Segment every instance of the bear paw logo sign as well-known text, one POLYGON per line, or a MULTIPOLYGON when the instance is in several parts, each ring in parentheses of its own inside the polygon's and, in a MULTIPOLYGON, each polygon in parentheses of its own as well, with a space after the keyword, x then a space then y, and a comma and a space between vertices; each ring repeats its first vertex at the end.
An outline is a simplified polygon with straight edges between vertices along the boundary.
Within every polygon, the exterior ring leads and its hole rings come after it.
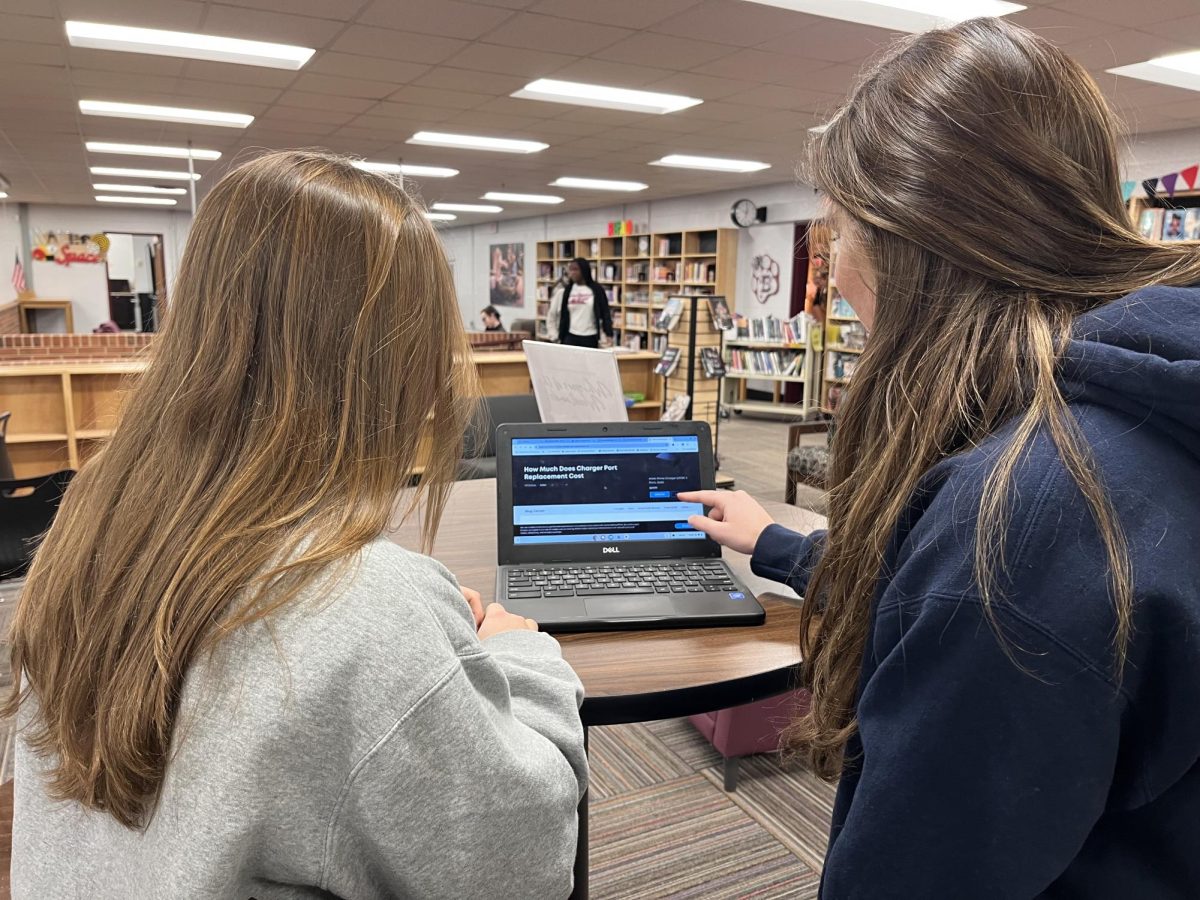
POLYGON ((764 304, 772 297, 779 293, 780 285, 780 266, 769 254, 762 254, 754 257, 752 263, 752 291, 756 299, 760 304, 764 304))

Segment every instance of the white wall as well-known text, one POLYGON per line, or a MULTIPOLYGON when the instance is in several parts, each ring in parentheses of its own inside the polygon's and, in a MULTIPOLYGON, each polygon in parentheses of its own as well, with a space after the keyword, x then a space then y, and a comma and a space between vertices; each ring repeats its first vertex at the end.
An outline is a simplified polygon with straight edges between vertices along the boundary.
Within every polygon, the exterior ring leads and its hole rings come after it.
POLYGON ((587 238, 602 235, 609 221, 629 219, 638 224, 646 224, 651 232, 724 227, 733 227, 729 214, 733 201, 745 197, 768 209, 768 224, 741 230, 739 241, 737 308, 745 309, 750 287, 749 262, 756 252, 768 252, 778 260, 787 280, 766 311, 786 315, 790 295, 792 222, 810 219, 817 214, 817 199, 812 189, 792 182, 716 193, 616 205, 589 210, 547 215, 442 230, 443 240, 453 262, 460 307, 468 327, 476 327, 479 310, 488 303, 489 245, 496 243, 524 242, 526 258, 525 306, 503 310, 506 326, 515 318, 532 317, 536 306, 536 242, 546 240, 587 238), (781 312, 775 312, 775 301, 781 303, 781 312))
POLYGON ((16 292, 11 285, 11 276, 15 260, 20 252, 21 243, 17 204, 0 200, 0 305, 6 304, 16 297, 16 292))
MULTIPOLYGON (((176 275, 192 217, 187 211, 63 206, 40 204, 29 206, 30 229, 34 233, 49 231, 84 233, 110 232, 160 234, 164 243, 164 258, 169 303, 171 283, 176 275)), ((76 264, 61 266, 55 263, 34 262, 27 276, 30 288, 42 299, 72 299, 76 332, 89 332, 101 322, 109 319, 106 267, 101 264, 76 264)), ((129 249, 134 258, 126 261, 134 267, 128 277, 136 279, 136 266, 139 254, 144 255, 144 247, 136 243, 129 249)), ((11 270, 12 251, 4 245, 5 229, 0 225, 0 254, 7 254, 9 275, 11 270)), ((20 234, 15 222, 16 206, 9 205, 8 210, 14 220, 11 239, 19 246, 20 234)), ((4 258, 0 257, 0 269, 5 269, 4 258)))

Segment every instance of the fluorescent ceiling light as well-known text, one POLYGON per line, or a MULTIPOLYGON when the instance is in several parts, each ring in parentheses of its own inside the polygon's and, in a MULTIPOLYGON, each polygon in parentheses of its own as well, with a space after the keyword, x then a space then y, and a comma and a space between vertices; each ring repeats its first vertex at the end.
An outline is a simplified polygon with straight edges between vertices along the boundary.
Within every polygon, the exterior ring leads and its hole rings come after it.
POLYGON ((770 168, 770 164, 757 161, 673 154, 649 163, 652 165, 714 171, 744 173, 764 170, 770 168))
POLYGON ((448 212, 498 213, 503 211, 503 207, 493 205, 458 203, 448 203, 438 202, 431 205, 433 210, 448 212))
POLYGON ((427 219, 435 221, 452 221, 457 219, 457 216, 449 213, 429 212, 425 212, 424 214, 427 219))
POLYGON ((701 104, 703 100, 685 96, 550 79, 538 79, 528 84, 522 89, 510 95, 515 98, 528 99, 656 114, 666 114, 701 104))
POLYGON ((960 22, 977 17, 999 17, 1026 9, 1024 5, 1003 0, 747 0, 752 2, 798 12, 894 30, 915 33, 960 22))
POLYGON ((407 142, 411 144, 519 153, 533 153, 542 151, 548 148, 548 144, 535 141, 421 131, 413 135, 407 142))
POLYGON ((95 199, 100 202, 173 206, 177 204, 176 199, 157 197, 106 196, 96 196, 95 199))
POLYGON ((86 141, 85 146, 87 152, 175 158, 187 159, 189 155, 196 160, 217 160, 221 158, 221 153, 213 150, 179 147, 131 144, 97 141, 86 141))
POLYGON ((584 189, 622 191, 639 191, 647 189, 648 185, 640 182, 570 177, 561 177, 552 182, 552 186, 584 189))
POLYGON ((93 190, 98 191, 106 191, 148 194, 177 195, 183 195, 187 193, 186 188, 166 187, 161 187, 145 185, 101 184, 93 184, 93 190))
POLYGON ((297 46, 199 34, 67 20, 65 24, 69 43, 77 47, 130 52, 296 70, 300 69, 313 55, 314 49, 297 46))
POLYGON ((518 202, 553 205, 564 203, 564 198, 555 195, 531 194, 488 191, 481 199, 485 200, 518 202))
POLYGON ((175 180, 200 180, 201 175, 167 170, 150 170, 97 166, 93 166, 88 170, 95 175, 150 179, 175 180))
POLYGON ((0 191, 0 199, 5 199, 8 197, 8 193, 3 191, 0 191))
POLYGON ((354 160, 353 165, 361 170, 385 174, 401 174, 416 177, 452 177, 459 174, 459 170, 451 168, 381 162, 373 162, 362 160, 354 160))
POLYGON ((188 124, 211 125, 245 128, 255 120, 253 116, 245 114, 195 109, 157 106, 93 100, 80 100, 79 105, 80 111, 85 114, 122 118, 143 119, 188 124))
POLYGON ((1156 58, 1143 62, 1107 69, 1109 73, 1191 90, 1200 90, 1200 51, 1190 51, 1156 58))

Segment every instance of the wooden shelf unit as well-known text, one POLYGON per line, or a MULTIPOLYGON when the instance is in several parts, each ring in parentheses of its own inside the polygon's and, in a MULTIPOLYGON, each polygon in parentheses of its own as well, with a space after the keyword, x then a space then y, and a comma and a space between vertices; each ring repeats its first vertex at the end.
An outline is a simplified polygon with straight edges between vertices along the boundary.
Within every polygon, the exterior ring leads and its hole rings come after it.
MULTIPOLYGON (((130 389, 147 363, 133 360, 101 363, 59 362, 0 365, 0 409, 13 412, 8 427, 7 446, 17 478, 33 477, 68 468, 77 469, 111 437, 130 389)), ((646 397, 629 408, 629 419, 657 421, 663 404, 663 379, 654 372, 658 353, 618 353, 617 358, 623 391, 641 393, 646 397)), ((473 353, 484 396, 529 393, 533 392, 523 351, 494 351, 473 353)))
POLYGON ((591 262, 595 279, 604 287, 614 289, 614 298, 610 303, 614 320, 614 343, 627 346, 629 337, 641 338, 641 348, 660 352, 665 343, 663 333, 645 325, 626 326, 626 311, 648 312, 648 323, 653 321, 653 314, 664 305, 668 296, 684 293, 715 294, 725 296, 732 311, 736 308, 737 228, 712 228, 593 238, 545 240, 537 243, 537 305, 538 337, 546 337, 545 322, 551 296, 560 275, 573 258, 582 257, 591 262), (692 281, 684 278, 688 265, 713 266, 715 276, 712 280, 692 281), (673 270, 673 277, 659 279, 655 273, 659 268, 673 270), (663 335, 664 341, 656 348, 654 339, 663 335))
POLYGON ((772 341, 759 339, 736 338, 725 341, 725 360, 728 380, 723 405, 737 413, 767 414, 799 419, 817 408, 819 400, 818 393, 821 354, 820 326, 813 326, 809 330, 807 342, 772 341), (787 375, 736 368, 733 364, 734 351, 778 353, 775 358, 778 366, 784 362, 784 354, 804 354, 798 374, 787 375), (771 400, 755 400, 748 396, 750 381, 770 384, 771 400), (783 395, 787 384, 802 384, 803 388, 800 403, 788 402, 783 395))
POLYGON ((666 383, 666 403, 681 393, 692 397, 688 418, 697 421, 704 421, 709 424, 713 438, 714 454, 719 454, 719 431, 722 378, 706 378, 701 358, 702 348, 714 347, 718 355, 722 355, 722 333, 714 327, 707 302, 702 299, 685 299, 682 314, 674 329, 666 333, 667 346, 680 348, 681 353, 674 371, 664 379, 666 383))
POLYGON ((865 331, 862 323, 839 291, 833 276, 837 252, 836 241, 828 240, 828 284, 824 333, 824 350, 820 374, 821 378, 820 407, 822 412, 833 416, 840 404, 842 395, 853 374, 863 349, 859 344, 865 341, 865 331), (844 342, 849 335, 856 343, 849 346, 844 342))

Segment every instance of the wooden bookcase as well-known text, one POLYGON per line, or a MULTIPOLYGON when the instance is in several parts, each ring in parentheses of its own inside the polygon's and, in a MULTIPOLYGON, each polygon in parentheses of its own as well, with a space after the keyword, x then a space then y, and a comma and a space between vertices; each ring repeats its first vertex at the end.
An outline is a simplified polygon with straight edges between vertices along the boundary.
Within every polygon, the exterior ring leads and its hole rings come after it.
POLYGON ((865 345, 865 328, 837 287, 834 275, 837 252, 836 241, 828 240, 828 285, 827 289, 821 374, 821 411, 830 415, 835 415, 846 387, 849 383, 865 345))
POLYGON ((639 349, 659 351, 666 345, 666 334, 653 328, 654 318, 669 296, 682 294, 725 295, 732 311, 736 309, 737 229, 727 228, 668 231, 634 235, 540 241, 537 245, 537 305, 538 337, 546 337, 546 317, 552 292, 571 259, 580 257, 590 260, 595 280, 612 294, 611 306, 614 324, 614 342, 625 347, 636 341, 639 349))
POLYGON ((736 338, 726 340, 726 389, 724 406, 737 414, 748 413, 789 418, 801 418, 818 408, 821 366, 821 326, 815 325, 808 331, 808 339, 803 342, 776 341, 736 338), (797 373, 787 375, 740 369, 734 365, 734 353, 729 351, 762 352, 772 353, 780 362, 794 354, 804 354, 797 373), (771 383, 772 400, 749 399, 747 386, 750 381, 771 383), (783 396, 784 389, 789 382, 803 385, 801 403, 787 403, 783 396))

